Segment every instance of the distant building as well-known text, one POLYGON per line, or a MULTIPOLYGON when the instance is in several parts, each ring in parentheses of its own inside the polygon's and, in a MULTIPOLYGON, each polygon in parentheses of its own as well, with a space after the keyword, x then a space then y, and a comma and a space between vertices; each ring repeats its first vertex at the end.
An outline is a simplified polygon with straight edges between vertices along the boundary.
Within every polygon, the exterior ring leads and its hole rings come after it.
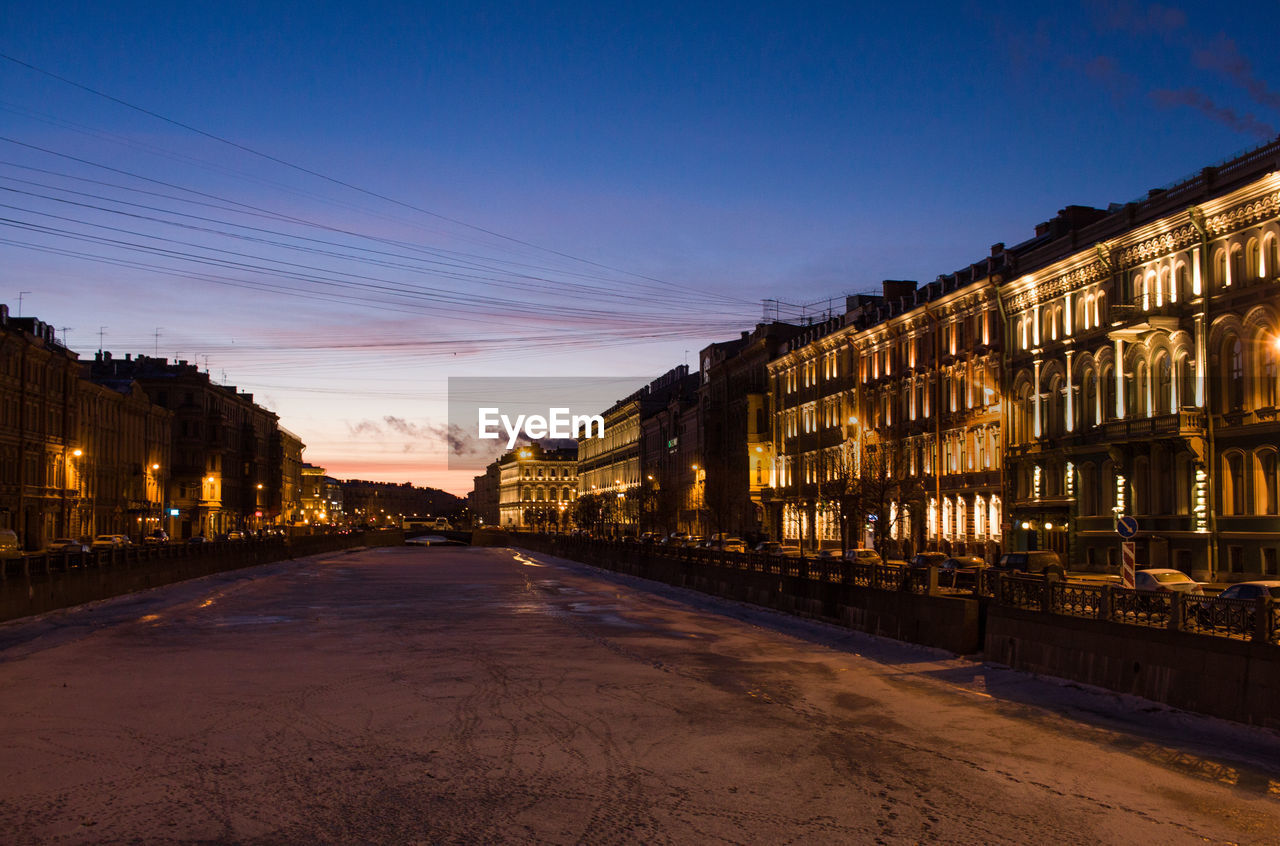
POLYGON ((499 462, 494 460, 486 469, 485 473, 474 477, 473 482, 473 490, 468 497, 468 505, 472 515, 473 525, 499 526, 499 493, 501 470, 499 462))
POLYGON ((278 462, 271 470, 279 472, 279 483, 273 487, 279 490, 278 504, 274 503, 279 515, 278 522, 284 525, 290 525, 303 520, 302 495, 302 456, 306 446, 299 437, 283 427, 277 429, 276 445, 273 450, 278 457, 278 462))
POLYGON ((642 421, 642 468, 644 476, 639 490, 639 531, 665 533, 680 531, 696 535, 705 532, 702 506, 703 458, 698 388, 698 376, 686 374, 664 394, 665 401, 650 408, 642 421))
POLYGON ((86 456, 74 456, 76 433, 78 366, 77 355, 57 341, 53 327, 34 318, 12 318, 6 305, 0 305, 0 518, 0 528, 14 529, 25 549, 36 550, 81 524, 75 517, 81 512, 84 496, 75 461, 86 456))
POLYGON ((439 489, 415 486, 408 482, 400 483, 378 482, 359 480, 342 481, 342 508, 350 521, 380 525, 401 524, 405 519, 455 516, 464 504, 460 498, 439 489))
POLYGON ((314 524, 336 523, 341 510, 341 487, 337 480, 327 476, 325 468, 304 462, 300 468, 301 489, 300 502, 303 523, 314 524))
POLYGON ((511 451, 499 459, 498 519, 502 527, 515 530, 564 528, 571 522, 579 485, 576 448, 546 449, 535 443, 511 451))
POLYGON ((578 442, 578 491, 580 495, 595 495, 606 498, 605 517, 602 522, 611 531, 632 534, 638 531, 653 495, 652 491, 641 486, 649 481, 643 466, 644 446, 641 441, 646 418, 669 405, 672 396, 681 394, 696 383, 697 377, 689 375, 687 367, 682 365, 669 371, 624 399, 620 400, 604 412, 605 438, 584 438, 578 442))
POLYGON ((700 489, 697 493, 706 530, 753 538, 763 535, 766 522, 761 493, 769 485, 773 456, 768 408, 768 362, 777 355, 780 345, 799 334, 803 328, 785 323, 758 324, 753 332, 744 331, 739 339, 710 345, 701 351, 698 391, 701 440, 700 489))
POLYGON ((156 530, 172 531, 173 519, 166 512, 168 476, 170 472, 172 413, 152 403, 140 386, 130 380, 101 385, 80 379, 75 444, 71 466, 78 489, 69 513, 68 537, 85 537, 101 534, 126 534, 137 543, 156 530))
POLYGON ((93 382, 109 385, 137 382, 153 403, 172 412, 172 465, 168 477, 168 500, 173 511, 172 536, 182 538, 197 534, 211 536, 234 530, 253 530, 276 520, 282 477, 274 468, 279 461, 278 416, 254 403, 252 394, 238 392, 234 386, 220 386, 185 360, 171 363, 165 359, 145 356, 114 358, 110 352, 99 352, 86 374, 93 382))

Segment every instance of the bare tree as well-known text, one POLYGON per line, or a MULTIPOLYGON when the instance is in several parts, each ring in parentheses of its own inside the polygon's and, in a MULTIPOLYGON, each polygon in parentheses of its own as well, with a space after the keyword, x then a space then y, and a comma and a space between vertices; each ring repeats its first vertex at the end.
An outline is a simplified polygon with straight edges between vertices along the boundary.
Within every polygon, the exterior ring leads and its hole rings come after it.
POLYGON ((886 445, 849 442, 831 469, 823 493, 838 504, 844 549, 860 545, 865 525, 871 528, 874 548, 884 553, 893 535, 903 536, 910 533, 909 514, 920 508, 924 500, 924 490, 918 479, 909 475, 900 455, 886 445))

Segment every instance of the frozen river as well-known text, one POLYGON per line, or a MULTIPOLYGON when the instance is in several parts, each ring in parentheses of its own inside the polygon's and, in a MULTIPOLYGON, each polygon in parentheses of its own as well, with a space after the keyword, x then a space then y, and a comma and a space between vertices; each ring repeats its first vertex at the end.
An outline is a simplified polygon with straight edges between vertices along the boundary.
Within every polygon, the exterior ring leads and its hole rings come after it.
POLYGON ((250 569, 0 626, 0 840, 15 843, 917 843, 1280 843, 1280 739, 1276 735, 703 596, 506 549, 405 548, 360 551, 250 569))

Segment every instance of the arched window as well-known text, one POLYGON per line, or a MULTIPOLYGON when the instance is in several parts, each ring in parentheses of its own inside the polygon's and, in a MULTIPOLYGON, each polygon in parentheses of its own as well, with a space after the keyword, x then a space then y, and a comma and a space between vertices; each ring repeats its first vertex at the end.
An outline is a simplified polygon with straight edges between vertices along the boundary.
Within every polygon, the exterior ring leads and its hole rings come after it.
POLYGON ((1188 266, 1184 263, 1178 265, 1175 275, 1176 277, 1175 283, 1170 295, 1171 301, 1175 302, 1181 298, 1190 298, 1193 294, 1191 290, 1190 274, 1188 266))
POLYGON ((961 497, 956 497, 956 514, 955 518, 956 524, 956 536, 963 538, 968 537, 967 510, 965 500, 961 497))
POLYGON ((1244 468, 1244 455, 1237 451, 1224 456, 1223 502, 1224 512, 1229 515, 1246 515, 1246 482, 1244 468))
POLYGON ((1196 379, 1195 368, 1187 355, 1183 353, 1177 357, 1175 369, 1175 381, 1176 395, 1174 409, 1196 406, 1196 379))
POLYGON ((1097 391, 1097 379, 1093 369, 1089 368, 1084 372, 1081 393, 1082 400, 1077 411, 1080 422, 1080 428, 1086 429, 1097 424, 1100 420, 1097 391))
POLYGON ((1061 376, 1055 373, 1049 383, 1047 401, 1045 427, 1045 432, 1048 437, 1061 437, 1065 428, 1065 414, 1063 403, 1064 380, 1061 376))
POLYGON ((1238 244, 1232 247, 1230 259, 1231 265, 1228 275, 1228 284, 1243 284, 1246 280, 1244 256, 1244 251, 1238 244))
POLYGON ((1037 429, 1036 420, 1036 400, 1033 394, 1031 385, 1027 383, 1023 387, 1020 397, 1022 430, 1020 434, 1022 443, 1030 443, 1035 439, 1037 429))
POLYGON ((1274 277, 1280 274, 1280 246, 1276 237, 1270 235, 1266 242, 1266 260, 1265 265, 1262 269, 1262 273, 1264 277, 1274 277))
POLYGON ((1131 398, 1132 402, 1126 402, 1126 416, 1131 418, 1136 417, 1147 417, 1151 416, 1150 394, 1151 390, 1149 369, 1145 361, 1140 361, 1135 370, 1135 375, 1132 383, 1134 387, 1131 398))
POLYGON ((1277 452, 1273 449, 1256 452, 1256 473, 1255 478, 1256 504, 1256 514, 1275 515, 1280 512, 1278 506, 1280 491, 1277 486, 1278 480, 1278 469, 1277 452))
POLYGON ((1158 356, 1155 366, 1155 379, 1153 390, 1155 405, 1155 414, 1162 415, 1170 414, 1174 409, 1172 365, 1170 356, 1166 353, 1162 353, 1158 356))
POLYGON ((1259 400, 1262 407, 1275 408, 1280 404, 1280 339, 1263 334, 1258 339, 1261 349, 1259 400))
POLYGON ((1149 310, 1151 305, 1151 295, 1149 282, 1150 277, 1139 272, 1134 278, 1133 287, 1133 302, 1138 305, 1145 311, 1149 310))
POLYGON ((1255 239, 1250 239, 1246 249, 1246 269, 1247 279, 1251 282, 1262 276, 1261 269, 1262 264, 1261 259, 1261 250, 1259 242, 1255 239))
POLYGON ((1226 406, 1225 411, 1243 410, 1245 401, 1245 383, 1243 343, 1238 336, 1229 336, 1224 342, 1223 347, 1224 381, 1226 388, 1224 399, 1226 406))
POLYGON ((1226 287, 1229 283, 1227 272, 1227 258, 1225 250, 1219 250, 1214 254, 1213 269, 1213 285, 1216 287, 1226 287))
POLYGON ((1094 306, 1093 325, 1097 327, 1101 326, 1103 322, 1105 311, 1105 304, 1106 296, 1104 292, 1099 292, 1094 301, 1094 306))

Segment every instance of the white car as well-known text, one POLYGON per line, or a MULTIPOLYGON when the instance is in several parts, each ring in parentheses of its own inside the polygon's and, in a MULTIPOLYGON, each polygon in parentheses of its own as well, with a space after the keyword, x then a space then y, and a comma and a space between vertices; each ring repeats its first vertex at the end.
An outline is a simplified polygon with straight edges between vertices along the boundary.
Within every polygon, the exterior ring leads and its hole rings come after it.
POLYGON ((114 549, 122 548, 126 545, 126 541, 123 535, 106 534, 95 537, 91 545, 92 550, 114 549))
POLYGON ((1155 592, 1174 592, 1198 595, 1203 595, 1204 591, 1202 585, 1180 571, 1174 569, 1158 568, 1150 568, 1137 571, 1135 575, 1135 589, 1140 591, 1155 592))

